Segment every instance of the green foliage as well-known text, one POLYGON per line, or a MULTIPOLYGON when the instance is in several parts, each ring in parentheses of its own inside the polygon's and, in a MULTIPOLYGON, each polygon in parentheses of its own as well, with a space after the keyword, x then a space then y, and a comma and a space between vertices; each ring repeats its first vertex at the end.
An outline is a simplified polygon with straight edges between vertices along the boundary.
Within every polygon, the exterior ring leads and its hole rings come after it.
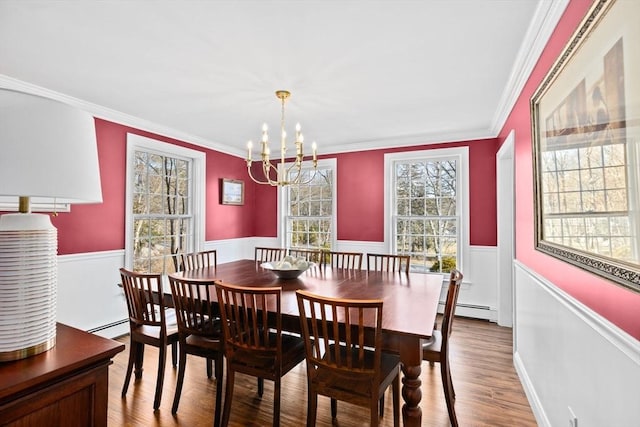
POLYGON ((442 259, 442 268, 440 268, 440 260, 437 261, 431 266, 430 271, 433 272, 441 272, 448 273, 452 270, 456 268, 456 261, 455 257, 449 256, 443 256, 442 259))

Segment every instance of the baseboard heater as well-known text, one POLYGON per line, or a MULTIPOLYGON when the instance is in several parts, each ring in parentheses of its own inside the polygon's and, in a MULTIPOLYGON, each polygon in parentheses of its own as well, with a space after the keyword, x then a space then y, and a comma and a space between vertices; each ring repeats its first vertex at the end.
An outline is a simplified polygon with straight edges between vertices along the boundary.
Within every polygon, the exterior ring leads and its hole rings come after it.
POLYGON ((98 326, 98 327, 87 330, 87 332, 92 333, 93 333, 107 329, 127 323, 128 323, 129 319, 127 318, 128 319, 124 319, 104 325, 98 326))
POLYGON ((485 310, 489 311, 491 307, 487 306, 478 305, 470 304, 457 304, 456 307, 459 308, 465 308, 477 310, 485 310))

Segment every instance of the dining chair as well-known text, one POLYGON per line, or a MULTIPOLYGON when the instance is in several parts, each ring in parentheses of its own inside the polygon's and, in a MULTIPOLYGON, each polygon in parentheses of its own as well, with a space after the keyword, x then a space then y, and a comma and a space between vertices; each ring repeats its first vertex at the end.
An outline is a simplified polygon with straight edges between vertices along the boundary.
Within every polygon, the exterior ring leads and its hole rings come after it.
POLYGON ((173 366, 177 366, 177 352, 178 332, 174 310, 165 307, 159 295, 163 295, 161 274, 148 274, 136 273, 121 267, 120 273, 129 315, 130 337, 129 356, 125 380, 122 390, 122 398, 126 396, 134 364, 136 368, 135 373, 136 380, 141 378, 143 369, 144 345, 150 345, 159 348, 158 369, 153 407, 155 411, 160 406, 166 361, 166 346, 171 345, 173 366))
POLYGON ((402 272, 408 274, 410 266, 410 256, 406 255, 378 254, 373 254, 367 253, 367 267, 368 271, 375 271, 402 272))
POLYGON ((196 252, 185 254, 180 254, 181 260, 180 267, 181 271, 198 269, 208 267, 217 267, 217 250, 209 250, 205 251, 196 252))
POLYGON ((346 269, 353 270, 357 270, 361 269, 363 256, 363 253, 351 252, 330 251, 326 252, 327 258, 325 264, 333 268, 346 269))
POLYGON ((259 247, 255 247, 255 261, 263 263, 268 262, 278 261, 282 259, 286 254, 286 249, 284 248, 259 247))
POLYGON ((342 299, 319 296, 299 289, 296 293, 301 322, 302 335, 304 339, 307 365, 307 389, 308 393, 307 426, 315 426, 316 420, 318 395, 331 397, 331 416, 334 421, 337 415, 337 401, 341 400, 360 406, 368 407, 370 411, 370 426, 377 426, 379 422, 379 407, 382 397, 387 389, 392 385, 394 421, 394 426, 399 426, 400 372, 400 359, 398 355, 382 351, 382 300, 366 300, 342 299), (332 320, 339 319, 339 323, 332 320))
POLYGON ((214 307, 217 306, 213 281, 195 281, 181 278, 174 275, 168 275, 178 323, 179 347, 179 365, 178 376, 172 409, 173 414, 177 413, 186 369, 187 355, 194 355, 215 361, 216 397, 214 427, 220 426, 222 395, 223 367, 223 344, 221 322, 217 312, 214 307))
POLYGON ((305 352, 303 340, 297 336, 282 333, 281 296, 281 287, 244 287, 216 282, 216 290, 221 312, 224 340, 224 350, 227 366, 227 378, 222 425, 227 426, 229 421, 232 402, 235 376, 236 372, 274 381, 273 426, 278 426, 280 421, 280 409, 281 377, 305 359, 305 352))
POLYGON ((422 359, 431 363, 440 363, 442 379, 446 403, 451 425, 454 427, 458 426, 457 418, 455 412, 455 393, 452 381, 449 359, 448 355, 449 351, 449 338, 451 334, 453 321, 461 283, 464 276, 459 271, 454 269, 450 274, 447 296, 440 330, 434 330, 431 338, 427 343, 423 344, 422 353, 422 359))
MULTIPOLYGON (((184 254, 180 254, 180 260, 181 258, 180 267, 181 271, 193 270, 196 269, 210 267, 217 267, 217 250, 206 250, 208 251, 203 251, 184 254)), ((212 360, 208 359, 206 363, 207 377, 211 378, 213 374, 212 360)))
POLYGON ((291 248, 287 250, 289 255, 295 258, 301 258, 307 260, 305 261, 313 262, 319 265, 322 264, 323 258, 323 251, 319 249, 307 249, 291 248))

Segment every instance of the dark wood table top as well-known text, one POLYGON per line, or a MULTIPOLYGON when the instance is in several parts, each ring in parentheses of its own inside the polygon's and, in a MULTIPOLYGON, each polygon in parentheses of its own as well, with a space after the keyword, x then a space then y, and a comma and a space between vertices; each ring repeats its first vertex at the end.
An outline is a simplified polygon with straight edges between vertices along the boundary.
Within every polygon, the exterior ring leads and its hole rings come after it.
POLYGON ((20 360, 0 363, 0 405, 7 399, 12 399, 29 389, 56 378, 62 377, 77 371, 102 362, 106 363, 114 356, 125 349, 124 344, 79 330, 63 324, 57 323, 56 345, 48 351, 20 360))
POLYGON ((418 338, 428 339, 432 333, 437 311, 442 284, 442 276, 437 274, 370 272, 363 270, 350 271, 318 266, 309 269, 297 279, 282 280, 277 278, 274 273, 252 260, 238 260, 213 267, 178 273, 176 275, 195 280, 220 280, 226 283, 245 286, 256 286, 261 287, 278 286, 282 287, 282 315, 299 316, 295 292, 298 288, 323 296, 350 299, 382 299, 384 303, 383 308, 383 333, 398 335, 408 335, 418 338))

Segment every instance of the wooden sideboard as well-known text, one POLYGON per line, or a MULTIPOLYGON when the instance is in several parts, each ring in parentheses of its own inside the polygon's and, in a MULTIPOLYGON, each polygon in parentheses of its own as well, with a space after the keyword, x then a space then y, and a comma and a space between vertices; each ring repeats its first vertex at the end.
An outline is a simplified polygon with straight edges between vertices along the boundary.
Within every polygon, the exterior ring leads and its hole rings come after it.
POLYGON ((124 350, 125 346, 121 343, 98 336, 58 323, 56 345, 49 351, 18 361, 0 363, 0 426, 21 427, 57 426, 62 427, 107 427, 108 386, 108 370, 112 357, 124 350))

